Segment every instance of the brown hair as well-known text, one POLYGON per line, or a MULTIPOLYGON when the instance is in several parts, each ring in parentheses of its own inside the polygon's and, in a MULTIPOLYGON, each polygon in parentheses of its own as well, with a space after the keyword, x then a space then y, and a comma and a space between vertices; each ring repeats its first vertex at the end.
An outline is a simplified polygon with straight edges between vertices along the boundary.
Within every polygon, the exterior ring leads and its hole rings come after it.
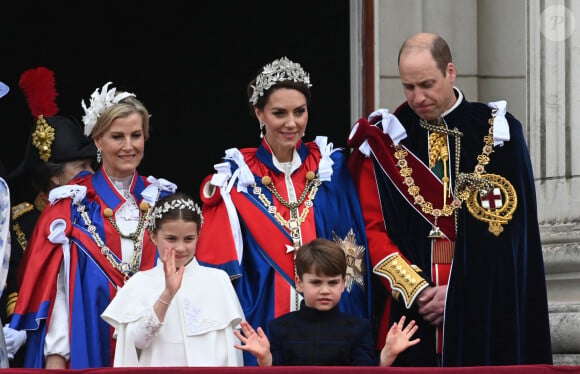
POLYGON ((202 223, 201 211, 198 212, 190 208, 184 208, 182 204, 171 204, 175 201, 176 202, 179 200, 184 201, 188 201, 193 204, 197 205, 190 196, 182 192, 178 192, 161 198, 154 206, 159 208, 166 206, 171 207, 167 209, 163 207, 162 214, 150 218, 155 220, 155 224, 153 228, 148 229, 155 234, 161 226, 167 221, 182 220, 186 222, 195 222, 197 225, 197 230, 199 234, 202 223))
MULTIPOLYGON (((282 88, 294 89, 299 91, 306 97, 306 101, 307 105, 309 105, 311 97, 310 89, 305 83, 301 82, 295 82, 291 80, 283 80, 277 82, 269 88, 265 90, 263 95, 258 97, 256 104, 254 105, 249 101, 249 112, 252 117, 256 118, 254 106, 262 111, 268 100, 270 95, 276 90, 282 88)), ((255 79, 254 79, 248 83, 247 89, 247 93, 248 99, 251 98, 254 90, 251 86, 255 85, 255 79)))
POLYGON ((336 243, 330 240, 322 238, 317 238, 306 244, 302 245, 297 252, 295 260, 296 272, 300 279, 302 279, 303 274, 307 272, 311 272, 317 275, 323 274, 327 276, 332 276, 341 275, 345 278, 347 266, 345 253, 342 248, 336 243))
POLYGON ((403 52, 408 49, 426 49, 428 48, 437 66, 444 76, 446 76, 448 64, 452 62, 452 55, 448 44, 440 35, 422 33, 421 34, 417 34, 410 37, 404 42, 399 51, 398 60, 398 64, 400 63, 400 59, 403 52))

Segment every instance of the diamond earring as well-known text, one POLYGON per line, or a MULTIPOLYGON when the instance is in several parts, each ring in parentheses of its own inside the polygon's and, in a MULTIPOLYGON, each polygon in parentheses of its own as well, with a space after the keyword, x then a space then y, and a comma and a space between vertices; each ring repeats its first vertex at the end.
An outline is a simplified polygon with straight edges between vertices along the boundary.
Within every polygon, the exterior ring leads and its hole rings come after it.
POLYGON ((259 122, 260 132, 260 138, 263 138, 264 136, 264 134, 265 122, 264 122, 260 120, 259 122))
POLYGON ((97 149, 97 163, 101 163, 102 159, 102 153, 100 149, 97 149))

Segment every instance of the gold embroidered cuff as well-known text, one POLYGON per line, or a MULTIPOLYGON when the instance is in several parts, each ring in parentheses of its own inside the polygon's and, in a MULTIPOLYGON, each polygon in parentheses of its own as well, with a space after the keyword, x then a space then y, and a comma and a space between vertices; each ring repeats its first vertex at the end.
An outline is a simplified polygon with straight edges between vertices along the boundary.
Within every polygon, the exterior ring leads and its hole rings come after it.
POLYGON ((423 278, 421 269, 413 265, 409 265, 397 252, 389 256, 374 267, 373 272, 378 275, 387 278, 391 285, 393 297, 399 301, 404 303, 405 307, 409 309, 417 295, 430 284, 423 278))

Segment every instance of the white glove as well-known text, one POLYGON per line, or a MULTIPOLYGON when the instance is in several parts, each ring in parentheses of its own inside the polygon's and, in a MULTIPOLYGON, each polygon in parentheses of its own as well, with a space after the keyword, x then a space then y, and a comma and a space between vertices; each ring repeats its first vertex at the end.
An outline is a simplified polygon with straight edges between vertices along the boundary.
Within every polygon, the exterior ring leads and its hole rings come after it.
POLYGON ((27 334, 25 330, 15 330, 11 328, 7 323, 3 328, 5 339, 7 353, 9 359, 13 359, 14 355, 27 340, 27 334))

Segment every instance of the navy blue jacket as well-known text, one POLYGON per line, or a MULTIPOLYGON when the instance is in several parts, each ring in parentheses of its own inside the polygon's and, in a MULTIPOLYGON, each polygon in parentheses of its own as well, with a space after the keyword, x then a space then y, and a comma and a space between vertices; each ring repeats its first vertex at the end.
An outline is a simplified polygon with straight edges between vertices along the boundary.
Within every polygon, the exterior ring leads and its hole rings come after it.
POLYGON ((328 311, 321 311, 305 306, 303 300, 300 310, 288 313, 277 318, 269 323, 269 337, 274 366, 369 366, 378 365, 379 359, 374 347, 374 343, 369 320, 348 313, 342 312, 336 307, 328 311))

